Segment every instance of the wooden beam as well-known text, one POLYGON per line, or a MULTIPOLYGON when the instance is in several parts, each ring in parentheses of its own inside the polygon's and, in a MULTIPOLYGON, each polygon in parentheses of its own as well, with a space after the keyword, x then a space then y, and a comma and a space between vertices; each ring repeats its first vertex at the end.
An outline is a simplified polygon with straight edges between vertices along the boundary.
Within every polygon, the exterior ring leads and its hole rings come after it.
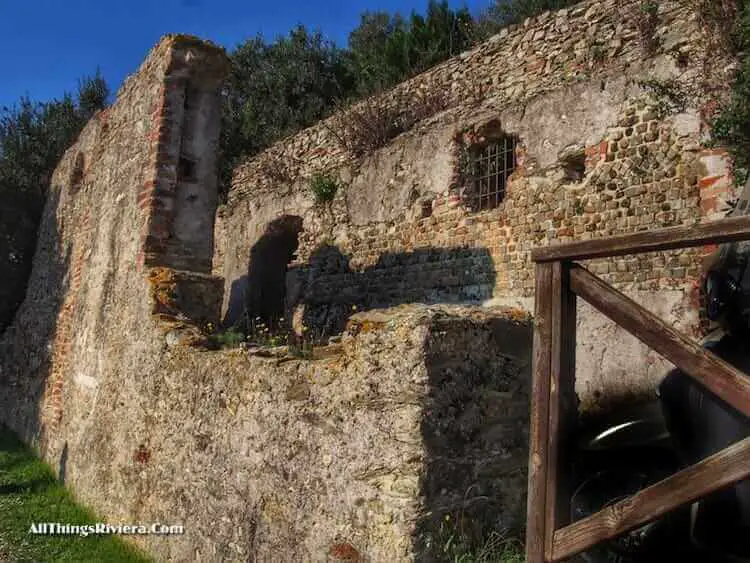
POLYGON ((527 563, 544 563, 545 542, 547 533, 552 536, 554 529, 546 531, 546 517, 547 453, 549 434, 549 405, 551 346, 553 320, 552 315, 552 293, 551 289, 553 268, 553 264, 541 264, 536 267, 536 290, 534 322, 532 381, 530 417, 530 439, 528 473, 526 552, 527 563))
POLYGON ((651 486, 622 501, 610 506, 595 514, 556 531, 554 535, 553 561, 566 559, 596 544, 646 524, 683 505, 687 504, 750 476, 750 438, 745 438, 722 451, 651 486))
POLYGON ((679 368, 695 379, 718 397, 746 416, 750 416, 750 378, 744 373, 686 337, 626 296, 580 266, 574 266, 571 270, 571 288, 575 293, 679 368))
POLYGON ((554 531, 568 524, 570 520, 570 478, 569 457, 570 447, 569 442, 577 417, 577 401, 575 393, 576 298, 575 294, 570 290, 570 263, 555 262, 553 266, 551 291, 552 299, 551 369, 547 455, 546 516, 545 560, 552 561, 554 531))
POLYGON ((682 226, 642 232, 626 235, 589 240, 538 248, 532 251, 532 260, 536 262, 546 262, 562 260, 582 260, 648 252, 668 250, 739 241, 750 239, 750 216, 738 216, 696 225, 682 226))

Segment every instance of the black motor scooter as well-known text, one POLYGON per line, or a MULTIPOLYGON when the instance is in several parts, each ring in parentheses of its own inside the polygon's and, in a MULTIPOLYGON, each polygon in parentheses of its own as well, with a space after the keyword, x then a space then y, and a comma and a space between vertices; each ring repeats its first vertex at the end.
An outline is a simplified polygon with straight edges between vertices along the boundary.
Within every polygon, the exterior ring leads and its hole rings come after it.
MULTIPOLYGON (((571 521, 577 521, 616 503, 747 436, 750 432, 747 420, 691 381, 685 375, 675 371, 668 375, 659 387, 659 396, 651 402, 626 405, 599 417, 590 418, 580 426, 572 467, 573 490, 570 508, 571 521)), ((659 519, 602 544, 578 556, 578 561, 589 563, 647 563, 651 562, 750 563, 750 527, 742 523, 741 512, 750 506, 750 482, 739 484, 671 512, 659 519)), ((709 341, 703 344, 746 372, 750 372, 750 359, 730 336, 709 341)))
MULTIPOLYGON (((680 466, 679 457, 673 446, 658 400, 646 403, 632 404, 610 411, 607 415, 588 419, 579 433, 572 471, 571 521, 577 521, 628 497, 678 471, 680 466)), ((690 527, 690 509, 687 507, 595 547, 578 556, 577 561, 589 563, 638 563, 650 561, 688 561, 690 557, 699 562, 688 550, 690 527), (676 547, 679 547, 680 557, 676 558, 676 547)))

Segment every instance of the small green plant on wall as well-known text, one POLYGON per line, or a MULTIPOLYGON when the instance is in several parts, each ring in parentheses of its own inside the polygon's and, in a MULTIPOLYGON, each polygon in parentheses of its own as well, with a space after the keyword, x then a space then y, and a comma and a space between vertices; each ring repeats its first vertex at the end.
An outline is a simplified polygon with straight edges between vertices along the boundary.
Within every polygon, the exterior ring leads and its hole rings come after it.
POLYGON ((340 186, 338 180, 330 174, 315 174, 310 180, 310 188, 314 195, 316 203, 321 204, 331 202, 334 198, 340 186))
POLYGON ((656 32, 658 24, 658 15, 659 7, 658 3, 653 0, 641 0, 639 8, 638 26, 641 38, 641 43, 648 56, 654 55, 659 45, 659 42, 656 36, 656 32))
POLYGON ((591 62, 595 64, 599 64, 603 62, 606 58, 606 54, 603 46, 596 44, 591 47, 589 54, 591 62))

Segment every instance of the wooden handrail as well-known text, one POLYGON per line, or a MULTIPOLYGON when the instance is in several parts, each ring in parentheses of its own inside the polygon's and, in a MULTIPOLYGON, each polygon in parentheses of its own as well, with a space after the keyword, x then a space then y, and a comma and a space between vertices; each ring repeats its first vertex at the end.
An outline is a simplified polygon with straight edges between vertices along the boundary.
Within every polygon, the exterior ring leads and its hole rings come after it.
POLYGON ((750 417, 750 380, 744 373, 686 337, 632 300, 580 266, 576 265, 570 271, 570 286, 573 292, 588 302, 605 315, 649 346, 699 382, 718 397, 745 415, 750 417))
POLYGON ((565 559, 592 546, 649 522, 676 508, 750 476, 750 437, 590 517, 568 525, 570 495, 567 487, 564 455, 570 449, 565 442, 577 413, 574 403, 575 329, 576 295, 582 298, 674 364, 740 413, 750 416, 750 382, 745 374, 686 337, 619 291, 578 265, 574 261, 750 240, 750 215, 687 227, 679 227, 548 247, 534 250, 531 256, 536 263, 536 290, 533 353, 526 555, 528 563, 546 563, 565 559))
POLYGON ((594 239, 538 248, 532 251, 532 260, 536 262, 550 262, 564 260, 582 260, 611 257, 648 252, 669 250, 738 241, 750 239, 750 215, 723 219, 702 224, 667 228, 599 239, 594 239))
POLYGON ((617 536, 652 521, 677 508, 746 478, 750 477, 750 437, 745 439, 637 493, 631 497, 608 507, 597 513, 554 532, 552 560, 557 561, 566 559, 600 542, 617 536))

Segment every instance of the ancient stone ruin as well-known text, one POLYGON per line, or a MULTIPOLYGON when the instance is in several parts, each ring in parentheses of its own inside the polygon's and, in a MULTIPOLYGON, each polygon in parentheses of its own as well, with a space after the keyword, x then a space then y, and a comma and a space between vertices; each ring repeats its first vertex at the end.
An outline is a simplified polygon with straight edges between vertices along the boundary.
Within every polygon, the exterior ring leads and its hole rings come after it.
MULTIPOLYGON (((236 169, 226 203, 218 200, 216 166, 221 84, 229 68, 223 50, 188 36, 166 36, 122 87, 113 106, 91 120, 54 172, 26 300, 0 341, 0 417, 56 467, 64 450, 66 482, 77 496, 109 521, 182 523, 187 533, 178 537, 145 536, 134 539, 161 560, 324 561, 351 558, 369 561, 430 560, 438 556, 446 521, 461 522, 461 532, 477 541, 496 530, 522 531, 525 515, 528 400, 534 277, 529 251, 538 246, 712 220, 734 195, 727 153, 707 146, 706 110, 721 92, 700 89, 682 105, 656 97, 647 84, 699 85, 708 65, 718 73, 731 61, 706 60, 703 31, 681 3, 661 2, 654 34, 644 38, 638 1, 589 1, 509 28, 482 45, 279 143, 236 169), (208 349, 209 333, 258 319, 266 327, 288 322, 301 339, 311 329, 313 357, 290 356, 282 350, 208 349), (384 137, 377 119, 397 124, 384 137)), ((649 394, 668 367, 666 361, 582 304, 579 312, 577 368, 581 409, 601 409, 606 398, 649 394)), ((700 332, 697 288, 699 251, 689 250, 590 262, 588 268, 683 330, 700 332)))

